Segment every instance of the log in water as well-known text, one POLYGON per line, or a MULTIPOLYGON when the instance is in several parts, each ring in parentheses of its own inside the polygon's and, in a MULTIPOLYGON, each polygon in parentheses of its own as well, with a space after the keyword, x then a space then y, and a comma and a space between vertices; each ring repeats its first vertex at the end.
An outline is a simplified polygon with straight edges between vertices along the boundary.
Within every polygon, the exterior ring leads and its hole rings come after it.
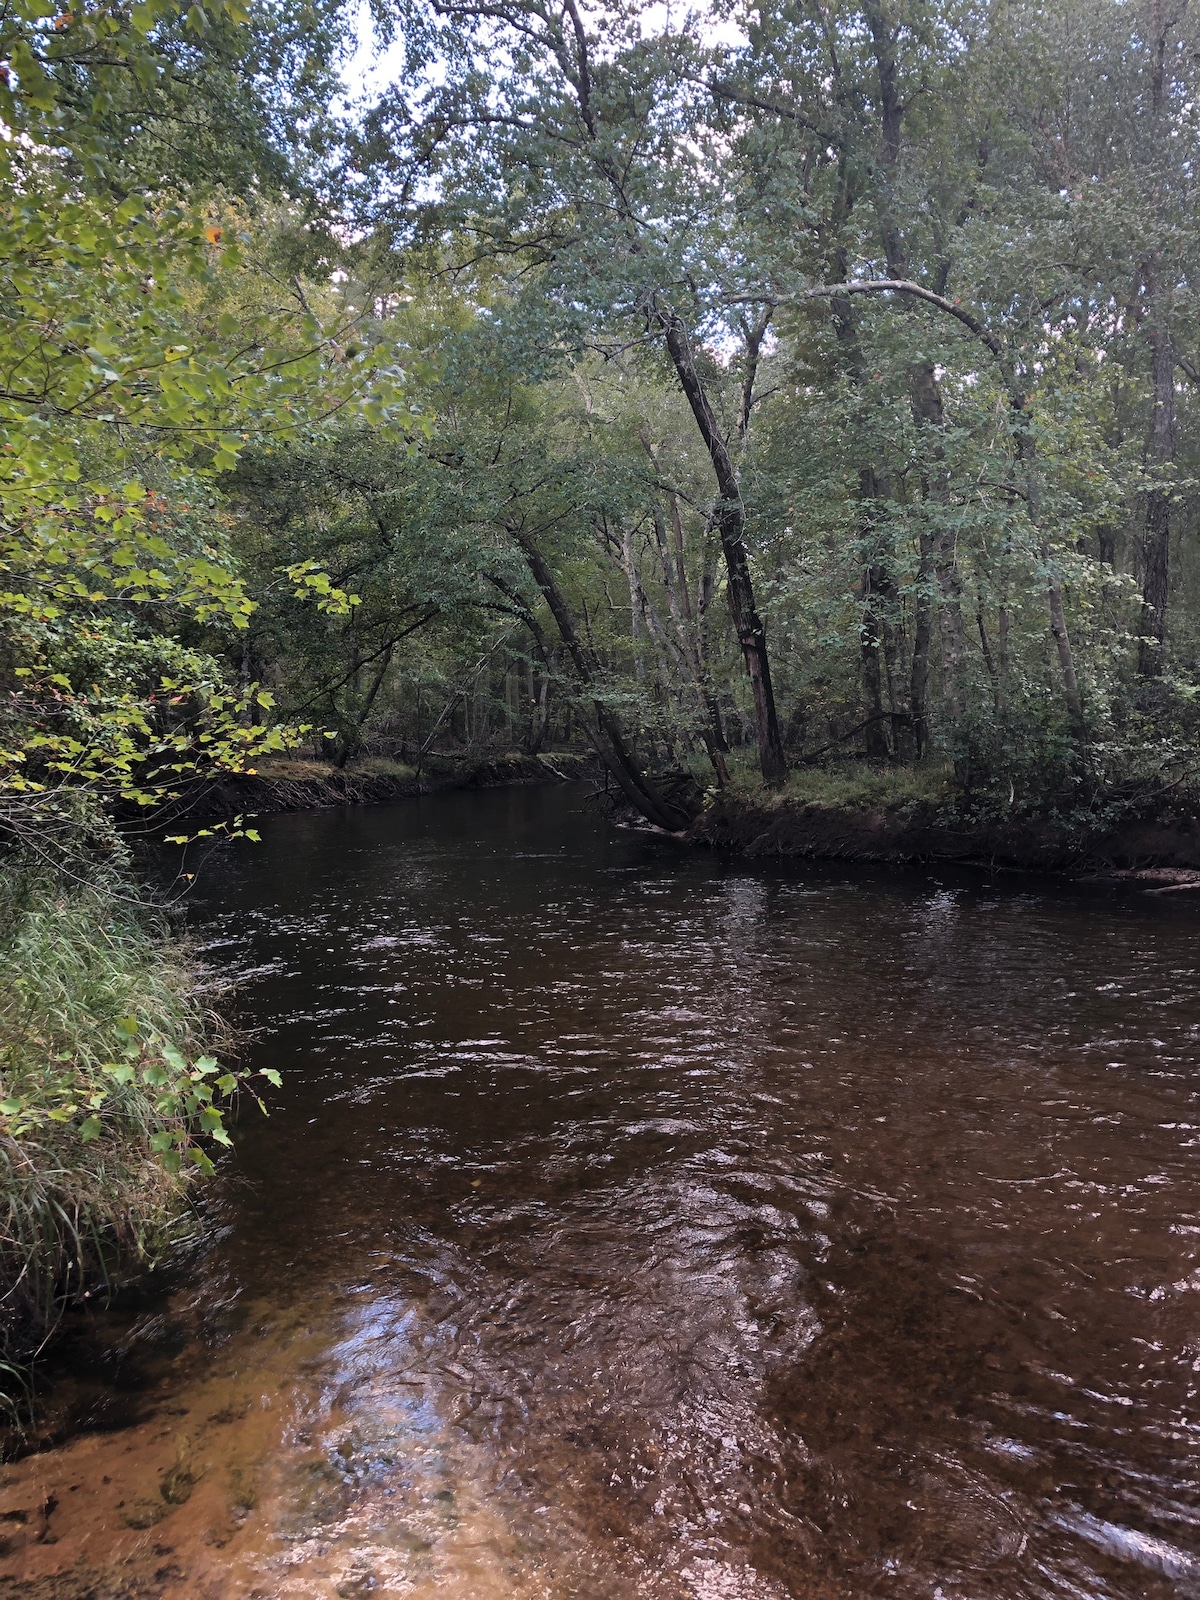
POLYGON ((573 788, 460 795, 373 809, 278 817, 208 872, 192 923, 260 1029, 252 1054, 286 1075, 267 1120, 247 1114, 211 1197, 218 1237, 162 1297, 99 1312, 75 1333, 56 1392, 61 1442, 4 1470, 0 1492, 0 1595, 170 1597, 447 1596, 454 1600, 846 1600, 1200 1595, 1200 1222, 1197 1181, 1200 918, 1182 899, 955 874, 742 863, 607 829, 573 788))

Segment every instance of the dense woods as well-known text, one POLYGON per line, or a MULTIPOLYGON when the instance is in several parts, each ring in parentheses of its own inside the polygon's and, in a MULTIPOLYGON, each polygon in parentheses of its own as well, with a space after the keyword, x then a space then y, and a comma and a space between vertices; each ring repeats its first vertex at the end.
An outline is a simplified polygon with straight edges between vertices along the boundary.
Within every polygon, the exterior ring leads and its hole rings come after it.
POLYGON ((131 1137, 169 1167, 199 1165, 236 1080, 205 1056, 183 980, 142 1004, 158 924, 112 917, 131 897, 129 826, 218 776, 292 749, 344 766, 371 757, 413 767, 433 751, 590 746, 643 819, 678 830, 714 790, 779 789, 803 766, 860 762, 973 817, 1052 814, 1070 824, 1178 805, 1194 781, 1200 666, 1197 559, 1197 16, 1186 0, 807 0, 666 17, 660 8, 456 0, 375 5, 370 18, 329 5, 102 3, 61 11, 48 0, 19 0, 0 15, 0 215, 5 263, 0 299, 0 861, 12 905, 0 954, 0 1153, 14 1175, 7 1249, 28 1254, 49 1234, 79 1243, 105 1209, 94 1164, 131 1137), (82 1055, 90 1012, 31 997, 56 937, 118 966, 110 1048, 82 1055), (383 51, 361 83, 369 30, 383 51))

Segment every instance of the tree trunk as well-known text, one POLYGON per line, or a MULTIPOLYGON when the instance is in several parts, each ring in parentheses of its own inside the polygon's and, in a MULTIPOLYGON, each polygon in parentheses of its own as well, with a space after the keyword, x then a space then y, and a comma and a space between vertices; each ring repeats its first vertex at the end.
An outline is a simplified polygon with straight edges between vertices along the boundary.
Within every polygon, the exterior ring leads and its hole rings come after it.
MULTIPOLYGON (((552 614, 571 663, 581 694, 575 708, 597 753, 633 808, 654 825, 674 832, 687 826, 691 819, 689 811, 661 794, 641 770, 625 739, 624 732, 614 712, 595 692, 596 665, 590 649, 580 636, 568 604, 536 542, 522 526, 509 528, 552 614)), ((529 614, 526 620, 548 656, 537 620, 529 614)))
POLYGON ((1073 650, 1066 623, 1060 574, 1048 541, 1042 531, 1041 480, 1036 458, 1036 442, 1025 396, 1014 383, 1010 389, 1010 404, 1016 422, 1018 462, 1023 462, 1028 515, 1039 535, 1040 551, 1047 575, 1047 602, 1051 631, 1057 651, 1068 715, 1076 732, 1081 732, 1084 725, 1082 701, 1073 656, 1073 650))
POLYGON ((891 752, 886 732, 880 652, 880 636, 879 621, 873 603, 875 579, 881 575, 875 567, 867 566, 863 580, 867 590, 860 633, 860 651, 863 673, 864 694, 869 719, 865 731, 866 754, 869 760, 889 760, 891 752))
POLYGON ((765 782, 778 785, 786 775, 786 763, 773 693, 765 630, 756 608, 745 540, 745 510, 731 456, 696 368, 685 329, 676 313, 661 310, 656 314, 674 367, 704 441, 716 479, 718 496, 713 518, 726 564, 728 604, 752 689, 760 769, 765 782))
POLYGON ((1149 335, 1151 341, 1154 396, 1152 455, 1159 478, 1147 495, 1143 544, 1143 603, 1142 638, 1139 650, 1139 673, 1145 677, 1158 677, 1164 672, 1165 662, 1171 519, 1170 486, 1161 479, 1174 460, 1176 439, 1174 393, 1175 354, 1173 340, 1160 315, 1149 335))
POLYGON ((923 759, 929 748, 927 698, 930 643, 932 634, 932 606, 930 592, 932 560, 932 538, 929 530, 922 525, 919 534, 919 553, 914 606, 914 630, 909 702, 911 711, 914 752, 917 759, 923 759))

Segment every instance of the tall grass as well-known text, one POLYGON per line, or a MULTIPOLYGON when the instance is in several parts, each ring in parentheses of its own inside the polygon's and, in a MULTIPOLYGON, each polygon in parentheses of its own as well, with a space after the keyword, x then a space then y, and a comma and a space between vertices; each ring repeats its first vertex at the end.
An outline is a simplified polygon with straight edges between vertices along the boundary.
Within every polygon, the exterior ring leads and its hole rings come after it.
POLYGON ((188 1139, 188 1112, 161 1061, 174 1057, 190 1071, 213 1027, 198 998, 194 971, 159 915, 144 905, 118 876, 101 876, 85 882, 59 880, 11 858, 0 864, 0 1363, 25 1360, 52 1328, 64 1303, 111 1276, 120 1264, 149 1261, 162 1247, 188 1181, 189 1167, 177 1154, 188 1139))

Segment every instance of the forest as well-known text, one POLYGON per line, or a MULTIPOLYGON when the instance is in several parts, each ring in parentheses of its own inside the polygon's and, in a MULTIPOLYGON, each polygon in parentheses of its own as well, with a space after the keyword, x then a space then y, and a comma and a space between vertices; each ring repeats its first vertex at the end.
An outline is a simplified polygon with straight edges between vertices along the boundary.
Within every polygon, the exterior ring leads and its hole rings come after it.
MULTIPOLYGON (((1200 718, 1200 571, 1197 555, 1200 234, 1195 223, 1200 29, 1189 0, 775 0, 676 11, 631 0, 377 0, 367 9, 332 1, 14 0, 0 14, 0 835, 0 1167, 4 1180, 4 1311, 12 1348, 94 1275, 108 1239, 135 1257, 156 1254, 189 1173, 209 1171, 234 1096, 270 1093, 272 1072, 227 1065, 207 999, 144 864, 161 815, 179 840, 213 834, 187 807, 213 781, 296 762, 409 774, 429 757, 589 749, 640 820, 678 833, 711 801, 833 783, 932 801, 966 820, 1055 818, 1066 828, 1195 806, 1200 718)), ((222 826, 252 849, 256 830, 242 819, 222 826)))

